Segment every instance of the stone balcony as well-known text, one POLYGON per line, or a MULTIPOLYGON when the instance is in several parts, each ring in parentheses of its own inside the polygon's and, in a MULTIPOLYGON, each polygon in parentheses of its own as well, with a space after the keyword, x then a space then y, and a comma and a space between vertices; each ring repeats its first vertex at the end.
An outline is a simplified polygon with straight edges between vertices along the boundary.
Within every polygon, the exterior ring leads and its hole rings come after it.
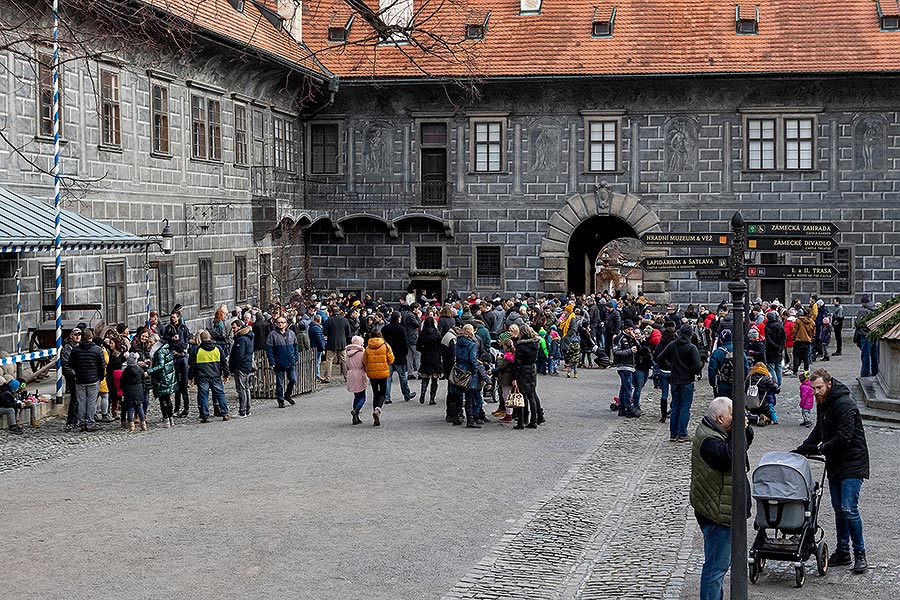
POLYGON ((254 167, 251 174, 254 233, 259 239, 280 224, 305 227, 322 220, 329 220, 339 238, 343 236, 341 223, 351 219, 368 218, 384 223, 391 237, 398 237, 398 224, 404 220, 419 218, 441 223, 448 238, 453 236, 450 208, 452 187, 448 182, 334 182, 303 180, 300 176, 268 167, 254 167))

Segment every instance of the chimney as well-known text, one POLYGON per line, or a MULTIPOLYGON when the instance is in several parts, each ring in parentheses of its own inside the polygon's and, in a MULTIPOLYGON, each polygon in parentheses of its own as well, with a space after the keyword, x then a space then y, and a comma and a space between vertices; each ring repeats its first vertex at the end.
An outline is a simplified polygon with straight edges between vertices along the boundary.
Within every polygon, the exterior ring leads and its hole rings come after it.
POLYGON ((284 26, 286 31, 298 42, 302 41, 302 0, 277 0, 277 12, 284 20, 284 26))
POLYGON ((520 0, 520 15, 531 15, 540 14, 541 10, 542 0, 520 0))

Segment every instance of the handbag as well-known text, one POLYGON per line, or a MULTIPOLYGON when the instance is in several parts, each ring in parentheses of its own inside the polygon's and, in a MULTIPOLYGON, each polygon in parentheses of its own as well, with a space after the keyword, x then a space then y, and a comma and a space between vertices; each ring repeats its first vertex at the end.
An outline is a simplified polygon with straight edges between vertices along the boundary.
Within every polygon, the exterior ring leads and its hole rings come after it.
POLYGON ((505 402, 507 407, 516 408, 522 408, 525 406, 525 402, 524 395, 519 392, 517 384, 508 395, 505 402))
POLYGON ((454 364, 449 375, 449 380, 451 384, 457 387, 468 389, 472 379, 472 373, 459 368, 459 367, 454 364))

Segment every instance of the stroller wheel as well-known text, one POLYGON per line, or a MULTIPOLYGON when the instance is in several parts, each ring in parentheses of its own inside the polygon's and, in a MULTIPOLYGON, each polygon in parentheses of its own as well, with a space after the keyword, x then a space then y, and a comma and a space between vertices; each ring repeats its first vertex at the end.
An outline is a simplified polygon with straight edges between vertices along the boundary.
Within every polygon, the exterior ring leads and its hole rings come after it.
POLYGON ((749 564, 749 581, 754 584, 757 583, 760 575, 760 569, 758 565, 758 561, 755 561, 749 564))
POLYGON ((828 560, 828 546, 826 542, 823 541, 818 544, 817 549, 816 561, 817 565, 817 571, 820 576, 825 576, 828 570, 829 565, 828 560))
POLYGON ((795 573, 796 587, 802 588, 805 582, 806 575, 805 573, 805 569, 803 565, 795 567, 795 573))

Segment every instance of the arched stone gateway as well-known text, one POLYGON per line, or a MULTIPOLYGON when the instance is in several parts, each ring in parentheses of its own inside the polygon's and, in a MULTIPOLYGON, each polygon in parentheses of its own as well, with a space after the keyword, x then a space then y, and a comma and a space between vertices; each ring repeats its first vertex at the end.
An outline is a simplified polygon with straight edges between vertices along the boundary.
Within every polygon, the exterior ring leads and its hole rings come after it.
MULTIPOLYGON (((573 195, 562 209, 549 218, 547 234, 541 244, 540 255, 543 262, 541 275, 544 291, 562 293, 585 286, 582 282, 572 281, 571 271, 583 260, 580 254, 587 257, 587 264, 592 264, 602 246, 618 237, 637 237, 648 231, 660 231, 659 220, 655 213, 646 207, 636 195, 613 193, 608 186, 601 184, 594 193, 573 195), (589 233, 593 238, 587 241, 583 238, 589 233)), ((653 294, 660 300, 666 289, 666 273, 648 273, 644 273, 643 288, 648 295, 653 294)), ((646 249, 644 256, 666 255, 665 249, 646 249)))

